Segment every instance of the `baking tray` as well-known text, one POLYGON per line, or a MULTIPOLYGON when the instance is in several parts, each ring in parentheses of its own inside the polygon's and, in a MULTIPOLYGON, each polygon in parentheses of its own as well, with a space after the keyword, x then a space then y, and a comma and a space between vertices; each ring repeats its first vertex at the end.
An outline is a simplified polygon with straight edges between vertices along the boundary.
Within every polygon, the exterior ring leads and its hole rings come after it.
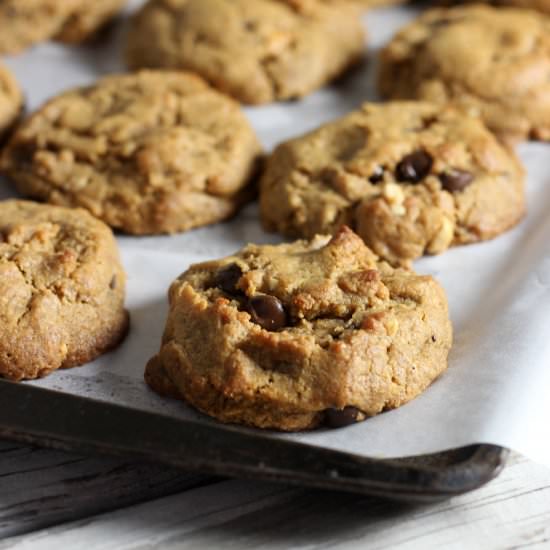
POLYGON ((402 501, 437 502, 478 488, 500 474, 509 452, 502 447, 484 444, 472 445, 435 454, 389 459, 370 458, 281 439, 268 438, 253 430, 184 420, 46 389, 0 380, 0 437, 47 447, 80 453, 117 455, 215 475, 252 478, 302 486, 376 496, 402 501))

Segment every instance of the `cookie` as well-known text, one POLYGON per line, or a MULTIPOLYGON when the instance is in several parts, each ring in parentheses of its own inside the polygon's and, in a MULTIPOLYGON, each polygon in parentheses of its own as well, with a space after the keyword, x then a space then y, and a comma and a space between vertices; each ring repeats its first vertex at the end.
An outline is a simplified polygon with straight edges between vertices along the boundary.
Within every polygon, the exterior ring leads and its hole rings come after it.
POLYGON ((301 97, 330 81, 362 58, 364 47, 364 32, 355 6, 334 5, 316 0, 150 0, 133 19, 127 41, 126 56, 128 65, 133 69, 143 67, 188 69, 201 75, 215 86, 244 103, 256 104, 301 97))
POLYGON ((20 115, 23 108, 23 97, 20 89, 15 79, 9 70, 0 64, 0 144, 12 128, 20 115))
POLYGON ((540 11, 544 13, 550 14, 550 0, 496 0, 496 5, 510 6, 513 7, 525 9, 531 9, 540 11))
POLYGON ((55 40, 67 43, 80 43, 88 39, 117 15, 127 3, 128 0, 95 0, 92 2, 81 0, 79 7, 72 12, 70 16, 64 23, 62 27, 55 37, 55 40))
POLYGON ((169 291, 170 309, 160 351, 147 365, 145 377, 150 386, 159 393, 182 398, 201 411, 222 421, 288 431, 310 429, 324 424, 335 427, 358 421, 403 404, 417 396, 446 368, 452 333, 444 290, 429 276, 420 276, 411 271, 393 268, 378 259, 350 229, 344 227, 334 237, 318 236, 311 240, 273 246, 250 245, 228 258, 194 265, 173 283, 169 291))
POLYGON ((253 131, 237 103, 212 89, 201 79, 188 73, 144 71, 139 73, 106 77, 90 87, 73 89, 51 100, 22 124, 12 137, 0 160, 0 170, 12 180, 24 195, 64 206, 83 207, 114 228, 133 234, 156 234, 177 232, 220 221, 234 214, 251 193, 248 183, 256 168, 260 147, 253 131))
POLYGON ((10 54, 17 53, 33 44, 49 39, 60 30, 63 24, 78 5, 82 3, 82 0, 0 0, 0 54, 10 54))
POLYGON ((17 53, 33 44, 54 38, 67 42, 80 42, 86 39, 116 14, 128 0, 95 0, 91 2, 86 0, 0 0, 0 53, 5 54, 17 53))
POLYGON ((331 2, 338 3, 347 2, 351 1, 355 3, 359 6, 364 9, 380 8, 389 6, 393 6, 399 4, 404 4, 408 0, 330 0, 331 2))
POLYGON ((441 3, 444 6, 473 3, 487 3, 494 6, 505 6, 517 8, 537 10, 546 13, 550 14, 550 0, 484 0, 484 2, 480 2, 480 0, 449 0, 441 3))
POLYGON ((489 127, 504 139, 515 141, 526 138, 550 140, 550 17, 526 10, 475 5, 429 10, 399 32, 380 54, 379 90, 384 97, 394 99, 418 99, 439 102, 453 102, 472 112, 479 112, 489 127))
POLYGON ((261 217, 266 229, 294 237, 310 237, 318 233, 335 233, 343 223, 352 226, 378 255, 394 264, 406 265, 423 254, 438 254, 453 245, 464 244, 492 238, 516 224, 524 214, 524 171, 514 153, 494 137, 477 117, 466 115, 452 108, 424 102, 397 102, 365 103, 361 109, 305 135, 279 145, 268 160, 260 186, 261 217))
POLYGON ((67 368, 87 363, 117 345, 127 332, 128 316, 124 309, 125 275, 120 263, 116 243, 109 228, 83 210, 69 209, 16 200, 0 201, 0 376, 13 380, 32 379, 46 375, 59 368, 67 368))

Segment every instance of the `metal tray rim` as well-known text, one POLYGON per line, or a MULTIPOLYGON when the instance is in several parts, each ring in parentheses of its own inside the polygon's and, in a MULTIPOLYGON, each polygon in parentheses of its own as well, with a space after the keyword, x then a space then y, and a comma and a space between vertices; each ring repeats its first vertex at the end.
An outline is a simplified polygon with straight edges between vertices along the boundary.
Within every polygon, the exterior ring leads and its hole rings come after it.
POLYGON ((0 380, 0 437, 77 453, 114 455, 217 475, 260 479, 330 490, 336 490, 410 501, 438 501, 478 488, 497 476, 504 466, 509 451, 496 445, 479 444, 434 454, 392 459, 371 458, 285 440, 271 438, 253 431, 233 426, 186 421, 167 416, 33 386, 0 380))

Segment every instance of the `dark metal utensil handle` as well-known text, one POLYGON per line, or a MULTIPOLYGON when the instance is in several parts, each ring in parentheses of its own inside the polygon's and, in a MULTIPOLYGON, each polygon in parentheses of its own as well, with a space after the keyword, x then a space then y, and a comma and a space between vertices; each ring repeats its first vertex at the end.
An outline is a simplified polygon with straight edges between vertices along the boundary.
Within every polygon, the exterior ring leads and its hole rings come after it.
POLYGON ((251 430, 183 420, 23 384, 16 384, 0 380, 0 437, 76 452, 120 455, 223 476, 251 477, 313 487, 411 500, 439 500, 477 488, 496 476, 504 463, 505 453, 500 447, 485 445, 472 446, 461 450, 462 459, 453 464, 441 467, 404 460, 377 460, 261 435, 251 430))

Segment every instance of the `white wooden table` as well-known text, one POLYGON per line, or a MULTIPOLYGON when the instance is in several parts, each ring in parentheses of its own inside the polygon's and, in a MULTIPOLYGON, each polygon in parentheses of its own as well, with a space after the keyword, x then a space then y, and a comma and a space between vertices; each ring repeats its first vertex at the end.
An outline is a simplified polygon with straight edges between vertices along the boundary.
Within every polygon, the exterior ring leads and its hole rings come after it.
POLYGON ((384 502, 376 499, 293 488, 265 483, 210 478, 147 465, 129 464, 116 459, 86 458, 0 441, 0 550, 38 549, 42 550, 171 549, 261 548, 432 549, 483 549, 550 548, 550 469, 535 464, 517 455, 512 455, 506 468, 498 478, 480 490, 440 504, 416 506, 384 502), (143 503, 127 506, 138 499, 143 503), (172 496, 157 498, 170 492, 172 496))

